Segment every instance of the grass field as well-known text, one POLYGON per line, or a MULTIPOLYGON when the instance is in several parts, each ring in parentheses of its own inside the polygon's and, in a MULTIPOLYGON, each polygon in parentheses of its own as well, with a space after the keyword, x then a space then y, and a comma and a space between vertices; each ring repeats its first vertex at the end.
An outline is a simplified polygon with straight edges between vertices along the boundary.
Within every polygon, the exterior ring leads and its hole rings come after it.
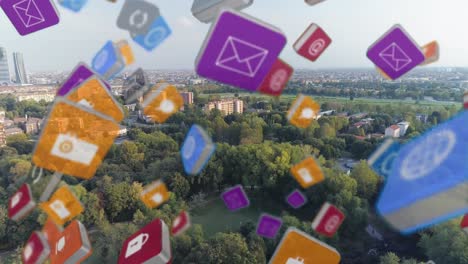
MULTIPOLYGON (((356 98, 352 101, 350 101, 348 97, 338 97, 316 96, 311 96, 320 103, 329 102, 350 102, 356 103, 379 104, 408 104, 413 105, 417 102, 413 100, 387 99, 367 98, 356 98)), ((461 102, 435 101, 420 101, 418 105, 423 106, 441 106, 457 104, 461 105, 461 102)), ((235 93, 218 93, 216 94, 200 94, 200 96, 206 98, 210 95, 217 95, 223 98, 233 98, 235 93)), ((238 93, 239 97, 248 96, 253 96, 268 99, 274 98, 273 97, 261 94, 245 93, 238 93)), ((278 98, 282 101, 290 101, 294 99, 298 95, 290 94, 285 94, 278 98)))

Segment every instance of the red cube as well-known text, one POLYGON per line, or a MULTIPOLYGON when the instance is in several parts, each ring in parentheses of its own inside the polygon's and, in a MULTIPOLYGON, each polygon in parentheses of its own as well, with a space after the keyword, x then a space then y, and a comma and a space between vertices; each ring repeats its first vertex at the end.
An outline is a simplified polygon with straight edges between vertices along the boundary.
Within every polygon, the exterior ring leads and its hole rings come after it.
POLYGON ((118 261, 119 264, 141 263, 168 264, 172 262, 172 256, 170 244, 170 234, 167 225, 160 219, 156 219, 125 240, 122 247, 118 261))
POLYGON ((260 86, 259 91, 262 93, 277 96, 281 95, 283 90, 286 86, 294 71, 291 66, 280 59, 277 59, 267 75, 260 86))
POLYGON ((327 202, 321 207, 312 224, 313 229, 318 233, 328 237, 332 237, 336 232, 341 225, 345 218, 345 216, 337 207, 327 202))
POLYGON ((172 224, 171 231, 172 235, 175 236, 176 236, 186 231, 191 225, 190 217, 188 213, 186 211, 182 211, 174 220, 172 224))
POLYGON ((50 248, 48 242, 41 232, 36 231, 32 233, 27 242, 22 253, 22 260, 24 264, 39 264, 44 262, 48 257, 50 253, 50 248))
POLYGON ((464 109, 468 109, 468 92, 464 92, 463 103, 464 109))
POLYGON ((32 196, 31 190, 29 184, 23 184, 13 196, 9 199, 8 208, 8 212, 9 218, 15 221, 18 221, 26 216, 35 208, 36 204, 32 196))
POLYGON ((298 54, 312 61, 316 61, 318 58, 331 43, 332 41, 330 37, 326 34, 324 30, 317 25, 312 23, 301 36, 294 44, 293 47, 298 54))
POLYGON ((468 214, 466 214, 463 218, 460 224, 461 228, 468 234, 468 214))

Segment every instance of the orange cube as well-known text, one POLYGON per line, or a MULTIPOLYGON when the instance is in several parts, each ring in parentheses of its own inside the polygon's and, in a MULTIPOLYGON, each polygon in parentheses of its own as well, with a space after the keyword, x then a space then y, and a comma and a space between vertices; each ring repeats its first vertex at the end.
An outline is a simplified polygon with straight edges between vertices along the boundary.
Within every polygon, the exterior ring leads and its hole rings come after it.
POLYGON ((149 117, 154 121, 161 123, 165 122, 170 116, 176 112, 182 107, 184 102, 182 96, 178 92, 175 86, 167 84, 160 84, 153 87, 153 89, 149 93, 145 95, 145 98, 142 104, 144 114, 149 117))
POLYGON ((54 222, 59 225, 62 226, 68 221, 72 219, 82 213, 84 209, 81 203, 71 191, 68 186, 62 186, 54 193, 48 202, 44 202, 39 205, 41 209, 43 209, 54 222))
POLYGON ((324 175, 319 165, 313 157, 309 157, 301 162, 295 165, 291 168, 291 172, 293 176, 304 189, 308 188, 324 180, 324 175))
POLYGON ((168 200, 170 196, 170 194, 168 190, 166 184, 161 181, 157 181, 145 187, 143 191, 140 196, 145 205, 150 208, 154 208, 158 207, 168 200))
POLYGON ((91 245, 86 228, 80 221, 75 220, 69 224, 55 242, 51 249, 50 258, 50 264, 75 263, 80 263, 90 256, 92 253, 92 249, 91 245))
POLYGON ((316 119, 317 115, 320 110, 320 105, 311 98, 311 97, 300 94, 294 102, 288 112, 287 117, 290 123, 296 126, 301 128, 305 128, 309 126, 314 119, 316 119))
POLYGON ((423 46, 422 48, 424 55, 425 59, 423 63, 419 64, 421 65, 425 65, 430 64, 437 61, 439 58, 439 46, 437 41, 433 41, 423 46))
POLYGON ((63 231, 63 228, 59 226, 53 221, 49 219, 48 219, 44 225, 42 229, 42 232, 44 236, 47 240, 51 249, 54 245, 57 240, 61 235, 63 231))
POLYGON ((304 264, 308 263, 327 264, 338 264, 341 258, 340 254, 334 248, 299 230, 294 228, 289 228, 285 233, 283 237, 270 260, 269 264, 304 264))
POLYGON ((134 55, 132 50, 127 40, 122 40, 118 42, 117 41, 116 45, 119 50, 119 51, 123 58, 125 63, 127 66, 134 63, 135 61, 134 55))

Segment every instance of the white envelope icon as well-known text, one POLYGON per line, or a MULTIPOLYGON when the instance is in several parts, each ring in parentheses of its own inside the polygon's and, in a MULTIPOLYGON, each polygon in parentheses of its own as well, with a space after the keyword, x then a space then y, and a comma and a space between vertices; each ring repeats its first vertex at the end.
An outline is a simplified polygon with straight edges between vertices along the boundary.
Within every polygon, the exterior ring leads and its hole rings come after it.
POLYGON ((32 27, 45 21, 45 19, 38 6, 34 0, 25 0, 17 3, 13 5, 13 8, 16 12, 26 28, 32 27))
POLYGON ((404 52, 402 48, 395 43, 392 43, 382 51, 379 55, 393 70, 397 72, 399 71, 412 62, 411 58, 404 52))
POLYGON ((227 70, 240 74, 253 78, 261 67, 268 54, 268 50, 253 44, 237 38, 231 36, 227 38, 227 39, 216 61, 216 66, 220 67, 227 70))

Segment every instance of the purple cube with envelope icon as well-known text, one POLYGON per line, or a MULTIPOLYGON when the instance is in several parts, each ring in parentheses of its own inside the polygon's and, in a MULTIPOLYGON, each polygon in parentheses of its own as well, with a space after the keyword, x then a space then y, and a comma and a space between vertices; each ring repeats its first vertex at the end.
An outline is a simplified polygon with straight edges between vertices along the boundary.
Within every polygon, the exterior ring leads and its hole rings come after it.
POLYGON ((410 35, 405 31, 403 27, 397 24, 388 31, 368 49, 367 57, 390 78, 394 80, 405 74, 417 66, 425 60, 424 55, 419 46, 415 41, 411 39, 410 35))
POLYGON ((261 236, 268 238, 274 238, 277 234, 282 224, 282 222, 281 218, 275 217, 271 215, 267 214, 262 214, 260 217, 257 227, 256 233, 261 236))
POLYGON ((307 200, 306 201, 306 197, 298 190, 296 189, 288 195, 286 199, 289 205, 296 209, 299 208, 305 204, 307 200))
POLYGON ((248 207, 250 203, 246 194, 244 190, 243 189, 242 185, 237 185, 225 191, 221 196, 225 204, 230 211, 236 211, 243 208, 248 207))
POLYGON ((13 24, 20 35, 25 35, 50 27, 59 23, 59 15, 53 2, 49 0, 9 0, 7 1, 0 1, 0 6, 13 24))
POLYGON ((286 37, 277 29, 262 22, 257 21, 253 18, 239 12, 229 10, 221 13, 217 20, 212 26, 197 58, 196 63, 196 72, 201 76, 230 85, 253 91, 259 87, 278 57, 286 43, 286 37))

